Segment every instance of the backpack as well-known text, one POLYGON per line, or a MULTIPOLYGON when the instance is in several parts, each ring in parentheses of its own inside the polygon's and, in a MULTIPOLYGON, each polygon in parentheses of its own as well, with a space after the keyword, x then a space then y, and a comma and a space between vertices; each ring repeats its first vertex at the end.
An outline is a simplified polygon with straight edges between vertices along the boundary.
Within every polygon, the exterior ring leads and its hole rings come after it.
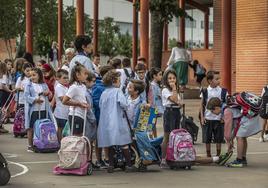
POLYGON ((237 93, 235 94, 229 99, 228 106, 235 108, 240 108, 242 116, 246 116, 246 117, 250 118, 254 117, 258 115, 261 109, 262 105, 262 98, 258 96, 248 92, 240 92, 242 93, 237 93))
POLYGON ((262 104, 260 112, 260 116, 264 119, 268 119, 268 87, 265 87, 264 89, 265 91, 262 97, 262 104))
POLYGON ((25 117, 24 108, 20 108, 16 113, 15 116, 13 128, 13 133, 15 137, 22 136, 20 137, 24 137, 27 133, 25 129, 25 117))
POLYGON ((151 145, 151 143, 147 133, 145 132, 135 132, 136 143, 137 145, 139 155, 141 160, 143 161, 147 161, 148 163, 152 163, 154 161, 159 161, 160 159, 159 155, 157 151, 153 145, 151 145))
POLYGON ((42 120, 37 120, 34 125, 34 136, 33 143, 35 152, 54 152, 58 150, 59 149, 59 145, 57 137, 57 132, 54 123, 49 119, 40 119, 42 120))
POLYGON ((196 152, 193 146, 193 141, 191 135, 184 129, 175 129, 170 133, 168 146, 167 149, 167 154, 166 158, 168 161, 183 162, 190 162, 195 161, 196 157, 196 152))
POLYGON ((90 157, 90 147, 88 138, 84 136, 83 137, 73 136, 66 136, 68 137, 64 137, 61 141, 61 147, 59 151, 58 152, 59 160, 59 164, 58 166, 63 169, 78 169, 87 164, 90 157))
POLYGON ((200 64, 197 64, 196 67, 196 72, 194 72, 198 75, 204 75, 206 72, 205 68, 200 64))
MULTIPOLYGON (((201 92, 203 95, 203 113, 205 113, 205 109, 208 101, 208 92, 207 88, 205 88, 201 90, 201 92)), ((222 89, 221 94, 221 98, 220 98, 222 103, 226 103, 226 101, 227 89, 223 88, 222 89)))
POLYGON ((123 93, 127 92, 126 91, 126 89, 130 80, 133 79, 134 79, 135 75, 134 70, 133 72, 132 70, 130 75, 127 69, 123 69, 125 74, 127 77, 125 81, 122 89, 123 93))

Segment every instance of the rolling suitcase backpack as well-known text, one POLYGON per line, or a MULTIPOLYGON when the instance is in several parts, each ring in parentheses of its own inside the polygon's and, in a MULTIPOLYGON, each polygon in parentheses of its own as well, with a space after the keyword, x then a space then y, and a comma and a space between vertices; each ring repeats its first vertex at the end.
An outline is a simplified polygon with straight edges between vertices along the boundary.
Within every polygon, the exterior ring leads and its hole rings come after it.
POLYGON ((7 166, 8 165, 6 160, 5 159, 0 152, 0 186, 6 185, 9 181, 11 176, 9 170, 7 166))
POLYGON ((167 149, 167 153, 166 160, 171 169, 181 168, 188 169, 186 168, 191 169, 191 167, 194 163, 196 158, 196 152, 193 146, 193 143, 191 135, 184 129, 175 129, 170 133, 168 146, 167 149))
MULTIPOLYGON (((25 129, 25 115, 24 108, 19 108, 19 105, 17 105, 17 108, 14 120, 13 129, 13 133, 14 137, 18 137, 19 136, 23 138, 27 133, 25 129)), ((19 100, 19 92, 18 94, 18 102, 19 100)))
MULTIPOLYGON (((86 175, 90 175, 92 174, 91 153, 91 147, 90 142, 86 136, 85 135, 85 131, 87 110, 85 110, 84 121, 83 131, 83 135, 82 137, 78 136, 72 136, 74 135, 64 137, 61 141, 61 146, 59 151, 58 152, 59 160, 59 164, 53 168, 53 173, 57 175, 64 174, 75 175, 79 175, 83 176, 86 175)), ((71 128, 71 134, 73 134, 74 118, 74 113, 72 117, 71 128)))
MULTIPOLYGON (((33 148, 36 153, 52 153, 58 151, 59 147, 59 144, 57 136, 56 126, 56 122, 54 119, 54 117, 50 117, 54 120, 52 121, 49 119, 40 119, 41 115, 39 110, 39 120, 36 120, 35 124, 34 122, 34 133, 33 144, 33 148)), ((45 117, 48 117, 48 113, 46 109, 46 112, 47 116, 45 117)))

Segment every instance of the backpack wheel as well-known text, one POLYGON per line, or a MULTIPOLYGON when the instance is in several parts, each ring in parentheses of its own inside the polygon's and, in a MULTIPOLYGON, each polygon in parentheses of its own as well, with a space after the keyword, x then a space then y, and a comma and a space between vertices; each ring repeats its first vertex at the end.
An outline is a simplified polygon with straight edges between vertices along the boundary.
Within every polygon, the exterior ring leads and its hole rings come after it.
POLYGON ((8 168, 7 168, 3 167, 5 168, 0 168, 0 184, 1 186, 5 185, 9 182, 10 178, 10 176, 11 176, 9 171, 8 168))
POLYGON ((93 167, 91 163, 88 165, 87 175, 92 175, 93 169, 93 167))

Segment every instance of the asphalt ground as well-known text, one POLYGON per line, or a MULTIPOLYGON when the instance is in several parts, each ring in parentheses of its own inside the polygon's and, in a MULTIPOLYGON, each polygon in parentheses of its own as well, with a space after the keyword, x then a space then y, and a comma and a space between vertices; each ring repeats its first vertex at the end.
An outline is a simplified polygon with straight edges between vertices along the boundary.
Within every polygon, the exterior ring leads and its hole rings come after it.
MULTIPOLYGON (((91 176, 61 176, 52 174, 52 169, 57 163, 57 153, 46 154, 30 153, 26 152, 27 139, 18 138, 14 138, 12 133, 0 135, 0 152, 4 154, 9 163, 9 167, 12 177, 9 183, 6 187, 15 188, 55 188, 59 187, 70 188, 78 187, 101 188, 133 188, 141 188, 145 187, 152 188, 172 187, 193 188, 191 187, 206 188, 212 187, 223 188, 231 187, 240 188, 268 188, 268 142, 264 143, 258 143, 259 134, 248 139, 249 143, 248 152, 248 167, 237 169, 218 166, 214 164, 201 166, 193 166, 191 170, 179 170, 161 169, 156 165, 149 166, 147 172, 126 173, 122 171, 118 170, 112 174, 108 174, 105 170, 94 171, 91 176)), ((193 116, 197 121, 198 104, 199 100, 186 100, 186 114, 193 116)), ((201 131, 200 129, 198 142, 195 146, 198 155, 205 155, 205 145, 201 143, 201 131)), ((159 135, 163 132, 162 130, 161 121, 157 124, 159 135)), ((11 131, 12 125, 10 124, 5 127, 11 131)), ((235 159, 234 154, 229 161, 235 159)), ((215 145, 212 150, 215 155, 215 145)), ((223 151, 225 151, 225 145, 223 145, 223 151)))

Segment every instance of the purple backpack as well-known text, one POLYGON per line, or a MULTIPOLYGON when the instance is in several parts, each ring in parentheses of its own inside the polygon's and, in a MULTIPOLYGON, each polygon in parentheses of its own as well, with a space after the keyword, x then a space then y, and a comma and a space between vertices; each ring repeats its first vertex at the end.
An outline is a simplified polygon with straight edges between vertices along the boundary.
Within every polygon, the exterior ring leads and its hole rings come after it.
POLYGON ((13 133, 15 137, 16 137, 20 136, 23 137, 27 134, 25 128, 25 119, 24 119, 25 117, 24 108, 20 108, 16 113, 15 116, 13 128, 13 133))
POLYGON ((59 143, 58 142, 56 129, 54 124, 51 120, 47 119, 40 119, 42 120, 37 120, 34 125, 34 136, 33 143, 35 152, 53 152, 58 151, 59 147, 59 143))

